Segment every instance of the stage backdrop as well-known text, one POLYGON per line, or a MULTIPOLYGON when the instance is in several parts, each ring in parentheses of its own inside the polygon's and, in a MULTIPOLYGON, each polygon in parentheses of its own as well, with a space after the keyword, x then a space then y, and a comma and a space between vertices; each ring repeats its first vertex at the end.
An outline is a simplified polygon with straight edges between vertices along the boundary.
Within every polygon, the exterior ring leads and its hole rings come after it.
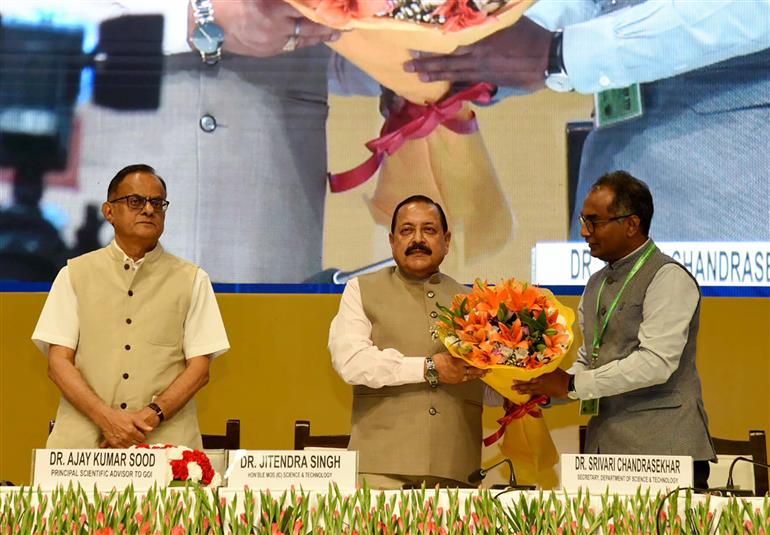
MULTIPOLYGON (((338 307, 339 295, 266 295, 218 294, 218 298, 233 349, 214 362, 210 384, 198 395, 200 424, 204 433, 223 433, 227 418, 241 419, 242 447, 253 449, 292 449, 294 420, 309 419, 316 434, 341 434, 349 431, 351 388, 343 383, 332 369, 326 348, 328 326, 338 307)), ((697 359, 711 431, 716 436, 738 439, 746 438, 749 429, 770 429, 770 410, 767 394, 770 389, 770 338, 766 329, 770 321, 770 300, 743 298, 704 298, 697 359)), ((0 472, 0 478, 19 483, 29 482, 31 448, 44 447, 49 420, 55 416, 59 392, 46 376, 46 360, 28 340, 46 296, 41 293, 0 293, 0 472)), ((577 416, 577 407, 573 404, 546 410, 546 419, 561 452, 577 452, 577 426, 585 421, 577 416)), ((485 426, 492 429, 500 409, 485 410, 485 426)), ((568 306, 577 306, 577 296, 559 297, 568 306)), ((554 474, 542 474, 541 483, 555 484, 554 474)), ((499 455, 497 445, 485 452, 486 459, 499 455)))

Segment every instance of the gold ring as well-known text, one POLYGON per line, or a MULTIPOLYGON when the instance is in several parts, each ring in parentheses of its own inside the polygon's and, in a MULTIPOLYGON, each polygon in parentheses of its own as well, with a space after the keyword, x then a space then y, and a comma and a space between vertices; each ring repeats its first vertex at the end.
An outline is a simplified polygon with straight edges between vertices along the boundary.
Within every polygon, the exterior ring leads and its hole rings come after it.
POLYGON ((302 20, 298 18, 295 20, 293 32, 285 44, 281 49, 285 52, 290 52, 294 51, 297 47, 299 41, 301 28, 300 21, 302 20))

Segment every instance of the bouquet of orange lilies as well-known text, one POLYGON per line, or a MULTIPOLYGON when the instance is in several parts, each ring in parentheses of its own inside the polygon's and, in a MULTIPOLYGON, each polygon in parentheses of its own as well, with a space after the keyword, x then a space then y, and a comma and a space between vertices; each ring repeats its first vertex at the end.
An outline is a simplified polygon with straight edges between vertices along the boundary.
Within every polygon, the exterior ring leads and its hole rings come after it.
POLYGON ((388 226, 394 207, 405 197, 418 193, 431 197, 445 208, 453 227, 461 226, 468 237, 463 241, 465 258, 474 260, 501 249, 513 235, 514 220, 481 135, 471 103, 486 104, 491 102, 494 86, 481 83, 450 95, 450 83, 446 81, 422 82, 416 73, 404 71, 404 63, 412 59, 411 50, 450 54, 459 46, 471 44, 515 23, 534 0, 284 0, 311 20, 343 31, 340 39, 328 45, 407 102, 398 110, 391 110, 377 138, 365 143, 372 156, 352 169, 328 175, 332 193, 347 191, 362 184, 379 172, 377 187, 369 202, 375 222, 388 226))
POLYGON ((482 379, 507 399, 505 416, 498 421, 501 426, 498 431, 484 440, 487 447, 505 435, 502 451, 524 463, 535 473, 556 463, 558 456, 543 421, 540 405, 548 401, 544 396, 534 398, 516 393, 511 388, 514 380, 526 381, 557 368, 569 349, 574 337, 571 326, 574 321, 574 311, 560 303, 549 290, 510 278, 495 287, 477 279, 470 293, 456 295, 450 307, 438 305, 442 312, 437 321, 434 331, 453 356, 463 359, 474 367, 492 370, 482 379))

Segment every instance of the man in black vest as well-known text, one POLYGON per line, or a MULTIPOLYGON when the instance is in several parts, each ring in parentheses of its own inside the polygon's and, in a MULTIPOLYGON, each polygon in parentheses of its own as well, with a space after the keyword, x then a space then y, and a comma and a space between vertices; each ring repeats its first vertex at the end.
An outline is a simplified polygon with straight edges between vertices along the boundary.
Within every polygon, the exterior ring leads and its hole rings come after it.
POLYGON ((581 413, 592 415, 588 426, 585 453, 624 453, 692 456, 695 461, 695 487, 706 488, 709 470, 708 460, 715 458, 702 399, 700 381, 695 365, 696 341, 699 324, 700 291, 697 283, 685 268, 658 250, 648 235, 653 213, 653 200, 647 185, 624 171, 616 171, 603 176, 596 181, 585 200, 580 217, 582 236, 588 244, 592 255, 609 264, 589 279, 579 305, 579 319, 584 341, 574 365, 567 371, 559 370, 513 387, 520 393, 545 394, 555 399, 568 398, 581 401, 581 413))

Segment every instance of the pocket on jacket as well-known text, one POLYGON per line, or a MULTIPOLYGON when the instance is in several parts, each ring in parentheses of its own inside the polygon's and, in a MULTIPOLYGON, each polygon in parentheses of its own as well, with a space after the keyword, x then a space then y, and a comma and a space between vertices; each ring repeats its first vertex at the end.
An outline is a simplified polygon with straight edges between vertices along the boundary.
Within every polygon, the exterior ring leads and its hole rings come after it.
POLYGON ((646 411, 677 408, 682 406, 682 400, 679 392, 660 392, 655 394, 648 393, 627 395, 625 401, 626 406, 625 410, 629 412, 641 412, 646 411))

